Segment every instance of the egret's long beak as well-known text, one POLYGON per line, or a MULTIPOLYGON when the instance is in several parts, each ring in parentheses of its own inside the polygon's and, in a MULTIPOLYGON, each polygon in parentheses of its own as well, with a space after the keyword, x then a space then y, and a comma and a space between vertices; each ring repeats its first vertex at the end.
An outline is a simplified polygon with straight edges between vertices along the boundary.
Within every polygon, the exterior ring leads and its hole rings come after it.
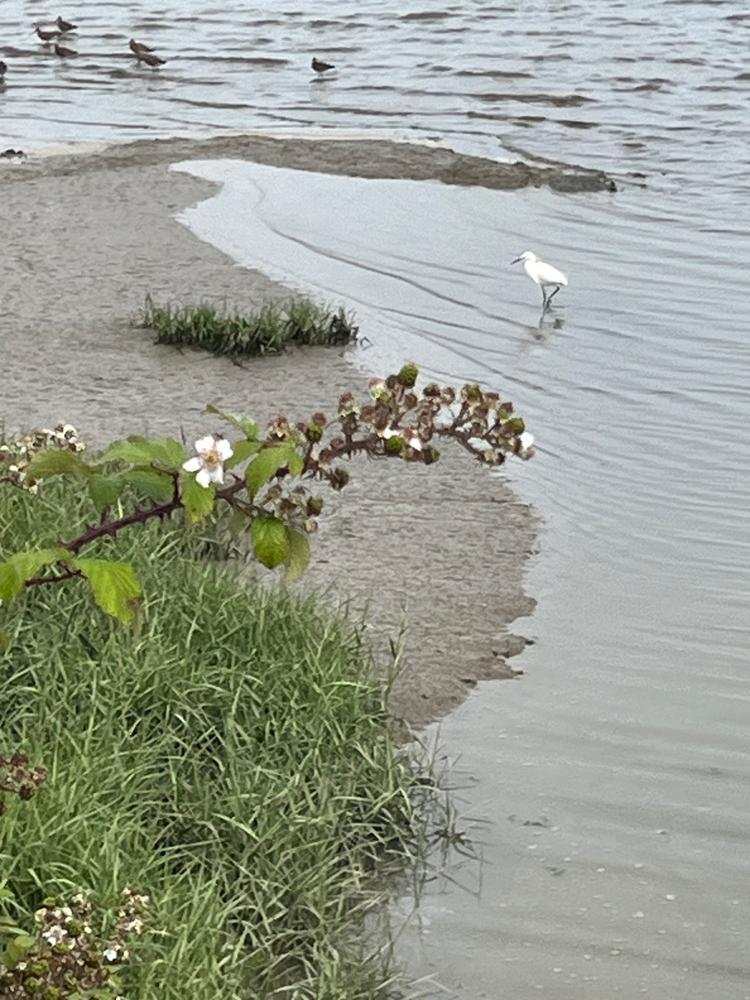
POLYGON ((511 265, 512 265, 521 261, 523 259, 520 256, 511 261, 511 265))

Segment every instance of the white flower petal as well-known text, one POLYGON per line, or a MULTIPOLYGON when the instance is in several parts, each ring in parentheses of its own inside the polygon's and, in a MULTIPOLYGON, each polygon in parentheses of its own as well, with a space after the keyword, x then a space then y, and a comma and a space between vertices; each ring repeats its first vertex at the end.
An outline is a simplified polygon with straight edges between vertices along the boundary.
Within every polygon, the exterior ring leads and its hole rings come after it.
POLYGON ((196 481, 201 487, 208 488, 211 482, 211 473, 204 465, 196 475, 196 481))
POLYGON ((214 435, 208 435, 198 439, 195 443, 195 449, 199 454, 213 450, 215 446, 215 439, 214 435))
POLYGON ((182 467, 185 471, 192 472, 196 472, 203 467, 203 460, 199 457, 193 457, 184 462, 182 467))
POLYGON ((215 446, 215 450, 222 461, 225 461, 233 455, 233 450, 229 441, 225 439, 217 439, 215 446))
POLYGON ((222 465, 217 465, 207 469, 210 482, 221 484, 224 482, 224 473, 222 465))
POLYGON ((534 437, 529 431, 524 431, 520 434, 518 439, 522 450, 527 450, 533 446, 534 442, 534 437))

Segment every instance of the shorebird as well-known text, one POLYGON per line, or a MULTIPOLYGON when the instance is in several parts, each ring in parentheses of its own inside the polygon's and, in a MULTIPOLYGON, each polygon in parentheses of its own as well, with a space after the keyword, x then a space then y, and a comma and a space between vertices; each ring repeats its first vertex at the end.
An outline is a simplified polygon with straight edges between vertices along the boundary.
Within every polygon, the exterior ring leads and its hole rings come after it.
POLYGON ((151 52, 142 51, 137 53, 138 61, 141 61, 153 69, 157 69, 166 63, 166 60, 159 57, 151 52))
POLYGON ((551 265, 539 260, 533 252, 526 250, 510 263, 514 264, 523 261, 526 274, 541 288, 543 301, 543 310, 547 307, 560 288, 569 285, 566 276, 560 271, 551 265), (547 288, 555 288, 548 296, 547 288))
POLYGON ((56 20, 56 24, 58 29, 63 33, 67 33, 72 32, 77 30, 77 25, 74 24, 65 20, 59 15, 56 20))
POLYGON ((318 74, 322 74, 330 70, 336 69, 334 65, 325 62, 313 57, 311 65, 312 69, 318 74))
POLYGON ((36 33, 39 38, 45 45, 49 45, 50 41, 60 37, 61 33, 57 28, 49 30, 43 29, 39 23, 34 23, 33 26, 36 33))
POLYGON ((79 54, 75 51, 62 45, 55 43, 54 48, 54 53, 58 56, 63 58, 74 57, 79 54))
POLYGON ((131 38, 129 42, 129 48, 137 57, 142 53, 153 53, 154 49, 131 38))
POLYGON ((0 83, 4 82, 4 78, 7 71, 7 65, 4 61, 0 60, 0 83))

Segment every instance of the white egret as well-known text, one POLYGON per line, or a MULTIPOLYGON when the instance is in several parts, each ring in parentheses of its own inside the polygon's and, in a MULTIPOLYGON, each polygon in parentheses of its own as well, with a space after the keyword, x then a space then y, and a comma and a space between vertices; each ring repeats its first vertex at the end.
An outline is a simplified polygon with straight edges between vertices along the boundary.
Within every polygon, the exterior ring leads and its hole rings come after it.
POLYGON ((548 306, 555 294, 563 287, 567 286, 568 282, 566 276, 553 266, 538 259, 534 253, 527 250, 520 254, 516 259, 510 263, 514 264, 523 261, 526 274, 541 288, 543 300, 543 309, 548 306), (547 288, 555 288, 552 292, 547 295, 547 288))

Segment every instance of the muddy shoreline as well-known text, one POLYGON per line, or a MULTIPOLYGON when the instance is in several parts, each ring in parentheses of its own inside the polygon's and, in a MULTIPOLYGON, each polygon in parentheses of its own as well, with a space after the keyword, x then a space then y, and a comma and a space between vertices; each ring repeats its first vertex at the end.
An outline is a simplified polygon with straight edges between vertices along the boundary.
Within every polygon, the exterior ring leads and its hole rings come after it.
POLYGON ((507 190, 546 186, 558 191, 572 193, 617 190, 614 180, 602 171, 564 163, 534 164, 521 160, 510 163, 459 153, 441 146, 369 139, 307 139, 258 135, 226 135, 195 139, 177 138, 140 140, 108 146, 96 152, 30 159, 24 166, 23 176, 78 174, 116 168, 164 164, 186 159, 238 158, 273 166, 367 178, 429 180, 460 186, 479 186, 490 189, 507 190))
MULTIPOLYGON (((213 193, 214 185, 168 169, 173 160, 229 155, 226 143, 177 141, 168 143, 141 143, 77 157, 55 157, 1 171, 5 192, 0 215, 7 251, 0 262, 0 284, 4 290, 0 334, 6 370, 0 397, 0 420, 9 428, 37 426, 61 419, 72 421, 92 444, 138 431, 191 435, 207 429, 203 408, 210 401, 266 419, 283 412, 296 419, 320 409, 330 410, 341 390, 363 391, 367 377, 338 349, 307 349, 236 365, 224 359, 154 345, 147 334, 129 325, 148 291, 158 298, 189 302, 208 297, 246 308, 288 292, 261 274, 240 267, 175 221, 175 213, 213 193)), ((313 562, 305 584, 364 613, 376 647, 385 653, 407 625, 403 670, 392 692, 394 714, 418 725, 442 715, 460 702, 479 679, 513 675, 506 658, 524 645, 506 634, 506 625, 534 607, 521 586, 525 562, 535 545, 535 516, 501 478, 489 476, 467 456, 447 450, 439 464, 428 469, 388 462, 356 463, 350 487, 330 502, 322 528, 313 545, 313 562)), ((315 144, 319 156, 348 173, 348 143, 315 144)), ((270 139, 275 156, 286 146, 270 139)))

